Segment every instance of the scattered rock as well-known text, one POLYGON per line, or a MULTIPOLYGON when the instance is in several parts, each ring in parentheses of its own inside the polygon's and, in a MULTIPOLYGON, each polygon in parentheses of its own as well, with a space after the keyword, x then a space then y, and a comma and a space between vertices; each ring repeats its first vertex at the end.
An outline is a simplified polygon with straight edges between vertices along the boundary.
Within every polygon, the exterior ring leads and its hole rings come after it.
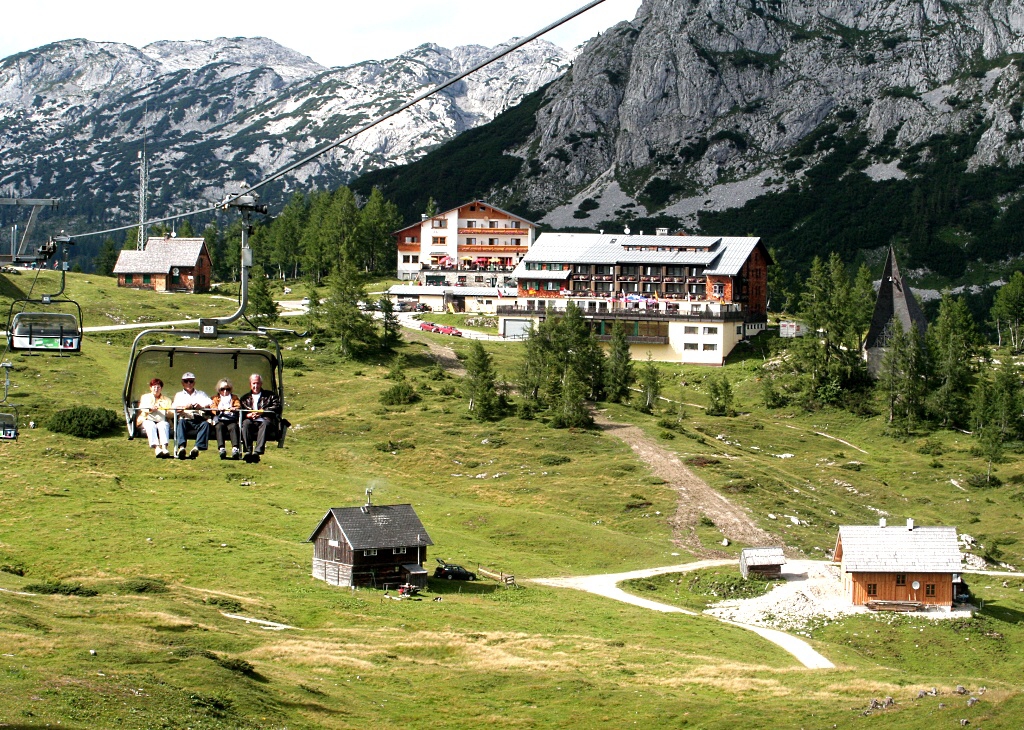
POLYGON ((978 703, 979 702, 978 698, 974 697, 970 697, 967 702, 967 707, 971 707, 978 703))
POLYGON ((963 695, 968 694, 968 692, 965 687, 961 685, 957 685, 954 691, 955 693, 959 695, 963 695))

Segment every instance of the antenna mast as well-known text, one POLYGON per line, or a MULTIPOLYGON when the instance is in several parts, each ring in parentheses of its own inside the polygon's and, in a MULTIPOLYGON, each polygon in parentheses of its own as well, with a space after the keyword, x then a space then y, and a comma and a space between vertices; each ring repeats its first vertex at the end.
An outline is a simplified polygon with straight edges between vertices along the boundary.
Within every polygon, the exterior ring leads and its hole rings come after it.
POLYGON ((148 181, 146 151, 146 147, 147 137, 145 125, 145 120, 148 113, 148 100, 145 107, 143 122, 143 149, 137 154, 140 161, 139 204, 139 221, 137 243, 137 250, 142 252, 145 248, 145 228, 144 223, 146 219, 147 203, 147 187, 148 181))

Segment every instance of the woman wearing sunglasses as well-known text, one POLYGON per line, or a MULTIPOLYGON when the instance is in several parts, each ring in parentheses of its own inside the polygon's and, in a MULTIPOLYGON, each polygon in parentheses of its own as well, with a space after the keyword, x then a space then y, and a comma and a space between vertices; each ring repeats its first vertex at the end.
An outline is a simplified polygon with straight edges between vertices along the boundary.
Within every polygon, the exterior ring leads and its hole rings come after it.
POLYGON ((220 458, 224 459, 228 458, 226 449, 225 436, 225 430, 232 445, 231 459, 238 459, 240 455, 239 424, 239 413, 241 406, 239 398, 233 393, 233 387, 231 381, 227 379, 221 379, 217 384, 217 393, 213 400, 214 422, 215 435, 217 440, 220 458))

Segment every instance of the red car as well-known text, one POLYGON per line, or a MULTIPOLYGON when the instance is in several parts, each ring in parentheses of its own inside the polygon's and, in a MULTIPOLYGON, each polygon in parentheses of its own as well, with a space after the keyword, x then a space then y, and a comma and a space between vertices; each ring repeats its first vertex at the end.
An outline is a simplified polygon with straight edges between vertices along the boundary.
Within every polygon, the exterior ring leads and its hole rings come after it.
POLYGON ((440 331, 440 327, 434 323, 428 322, 421 322, 420 327, 421 331, 436 332, 440 331))
POLYGON ((439 326, 435 331, 448 335, 462 337, 462 332, 456 328, 452 326, 439 326))

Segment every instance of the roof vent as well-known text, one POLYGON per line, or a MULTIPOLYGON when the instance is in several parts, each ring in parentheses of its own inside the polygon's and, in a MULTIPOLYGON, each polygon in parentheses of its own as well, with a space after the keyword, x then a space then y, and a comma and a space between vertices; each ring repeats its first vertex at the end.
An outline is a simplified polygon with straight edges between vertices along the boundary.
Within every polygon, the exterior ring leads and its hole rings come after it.
POLYGON ((907 521, 907 530, 909 531, 913 531, 914 527, 914 521, 912 518, 908 518, 907 521))
POLYGON ((624 235, 629 236, 630 234, 630 230, 628 226, 627 225, 624 229, 624 235))
POLYGON ((884 518, 880 518, 879 523, 879 527, 881 528, 885 528, 886 526, 886 519, 884 518))
POLYGON ((369 487, 365 490, 367 501, 366 503, 361 509, 363 513, 368 513, 372 505, 371 499, 373 491, 373 487, 369 487))
POLYGON ((643 230, 640 230, 639 235, 642 236, 644 235, 643 230))

